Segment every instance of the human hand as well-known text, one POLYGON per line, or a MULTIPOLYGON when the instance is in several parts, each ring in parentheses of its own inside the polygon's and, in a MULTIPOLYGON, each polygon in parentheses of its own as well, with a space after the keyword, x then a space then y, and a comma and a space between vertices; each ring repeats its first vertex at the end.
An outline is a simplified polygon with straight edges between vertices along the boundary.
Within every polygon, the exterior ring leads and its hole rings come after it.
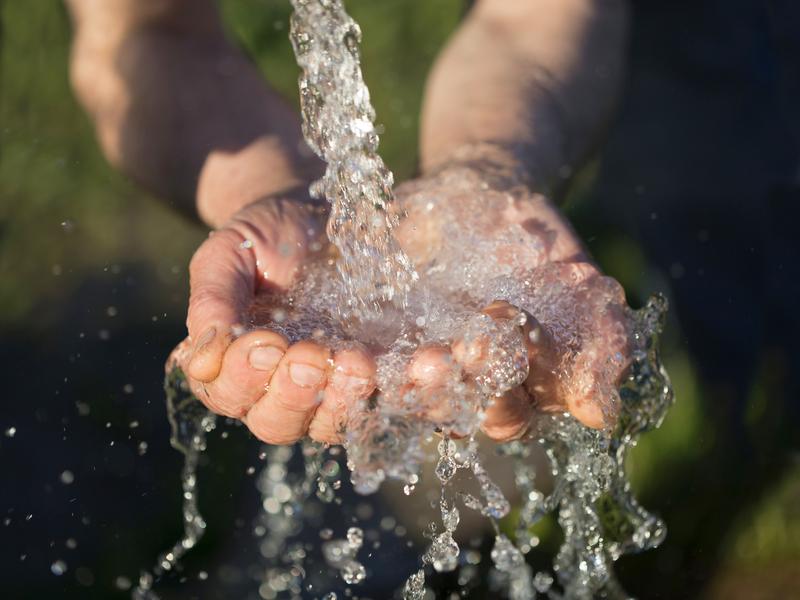
POLYGON ((196 252, 190 264, 191 295, 187 319, 189 337, 174 350, 168 362, 168 368, 177 365, 183 369, 193 393, 213 412, 242 420, 256 437, 273 444, 293 443, 307 434, 320 441, 338 441, 338 416, 347 404, 369 395, 373 391, 375 366, 371 356, 355 343, 335 351, 319 340, 302 340, 291 344, 285 336, 269 328, 249 329, 250 309, 257 298, 284 291, 290 286, 298 270, 315 255, 326 251, 324 240, 324 210, 284 198, 268 198, 243 208, 222 228, 212 233, 196 252))
MULTIPOLYGON (((481 310, 496 321, 517 320, 524 309, 523 337, 528 355, 529 373, 523 385, 495 400, 486 413, 483 429, 491 438, 502 442, 522 435, 538 412, 568 412, 588 427, 599 428, 615 425, 619 402, 617 388, 631 361, 624 291, 616 281, 602 275, 589 258, 563 215, 545 197, 532 193, 523 185, 499 192, 486 182, 490 179, 471 169, 457 168, 406 184, 398 190, 398 197, 408 215, 400 229, 400 241, 421 272, 442 272, 453 281, 463 281, 463 297, 486 303, 481 310), (497 301, 488 282, 499 278, 514 282, 505 300, 512 300, 518 307, 507 301, 497 301)), ((442 383, 454 360, 468 375, 477 373, 486 359, 487 338, 458 339, 449 347, 432 347, 419 350, 409 375, 419 384, 433 389, 442 383)))

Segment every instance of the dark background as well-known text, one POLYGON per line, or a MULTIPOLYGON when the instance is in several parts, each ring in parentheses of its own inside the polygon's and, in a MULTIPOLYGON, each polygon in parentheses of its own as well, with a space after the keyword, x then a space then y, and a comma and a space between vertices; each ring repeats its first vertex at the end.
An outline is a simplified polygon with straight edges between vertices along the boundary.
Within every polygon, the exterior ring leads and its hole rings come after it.
MULTIPOLYGON (((618 563, 626 588, 642 598, 800 598, 800 454, 798 450, 798 209, 800 97, 800 23, 796 1, 694 1, 635 2, 627 81, 617 118, 599 156, 578 175, 564 206, 602 267, 625 284, 632 305, 640 305, 653 290, 666 292, 674 305, 663 348, 678 400, 661 429, 645 437, 631 458, 631 476, 644 504, 664 516, 671 532, 663 548, 618 563)), ((69 22, 60 1, 4 1, 0 3, 0 364, 3 386, 0 413, 0 596, 10 598, 124 598, 123 588, 178 536, 180 526, 179 455, 169 447, 161 381, 165 356, 184 333, 188 259, 206 232, 179 217, 111 170, 98 151, 90 125, 71 95, 67 79, 69 22), (59 576, 50 567, 60 559, 67 569, 59 576)), ((465 10, 457 0, 353 0, 347 5, 364 30, 364 70, 384 132, 381 150, 400 181, 414 173, 419 104, 426 70, 465 10)), ((210 532, 186 563, 189 578, 204 568, 213 579, 224 575, 232 544, 245 544, 255 499, 246 468, 257 463, 256 448, 240 428, 228 427, 212 435, 210 464, 204 468, 200 493, 210 532)), ((287 97, 296 97, 296 71, 287 38, 288 2, 223 0, 220 4, 231 33, 287 97)))

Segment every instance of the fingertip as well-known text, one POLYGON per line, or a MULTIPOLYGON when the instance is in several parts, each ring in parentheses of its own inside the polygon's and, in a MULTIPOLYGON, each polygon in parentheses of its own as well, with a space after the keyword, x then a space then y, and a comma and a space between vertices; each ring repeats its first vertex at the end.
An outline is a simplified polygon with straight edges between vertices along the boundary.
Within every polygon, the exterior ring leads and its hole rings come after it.
POLYGON ((451 371, 453 363, 453 359, 450 351, 445 347, 437 345, 431 345, 419 349, 414 355, 408 367, 408 376, 417 386, 426 387, 438 384, 444 382, 451 371))
POLYGON ((374 390, 377 367, 373 357, 364 349, 355 347, 340 350, 336 352, 333 360, 334 364, 333 371, 330 378, 330 383, 338 392, 346 397, 366 397, 374 390))
POLYGON ((246 340, 236 340, 247 345, 247 361, 250 368, 270 376, 275 370, 285 354, 289 346, 288 341, 285 336, 270 330, 259 330, 248 333, 246 340))
POLYGON ((331 350, 326 346, 316 342, 307 340, 301 340, 288 347, 287 352, 287 360, 291 361, 303 359, 318 366, 323 366, 329 363, 331 356, 331 350))
POLYGON ((298 395, 304 398, 312 398, 315 391, 323 388, 328 378, 328 373, 331 366, 330 350, 326 347, 310 341, 300 341, 288 346, 274 371, 268 391, 272 391, 276 397, 285 398, 293 397, 298 395))
POLYGON ((298 440, 308 432, 309 426, 322 401, 323 392, 330 364, 330 349, 313 342, 303 341, 290 345, 275 370, 265 393, 249 410, 243 420, 254 435, 261 440, 274 444, 289 444, 298 440))
POLYGON ((481 426, 482 430, 488 437, 497 442, 507 442, 521 437, 529 428, 534 412, 533 407, 527 395, 517 390, 508 393, 498 398, 487 408, 485 418, 481 426))
POLYGON ((229 336, 218 334, 216 327, 211 327, 200 336, 195 344, 187 369, 188 375, 197 380, 206 383, 213 381, 219 374, 224 353, 230 341, 229 336))
POLYGON ((588 397, 582 397, 580 398, 572 398, 568 399, 567 404, 569 412, 580 422, 587 427, 594 429, 603 429, 609 425, 605 412, 599 403, 588 397))
POLYGON ((369 397, 375 388, 375 377, 377 366, 372 356, 363 348, 355 346, 337 350, 334 356, 334 363, 322 401, 309 425, 308 434, 315 441, 332 444, 341 443, 349 409, 358 401, 369 397))

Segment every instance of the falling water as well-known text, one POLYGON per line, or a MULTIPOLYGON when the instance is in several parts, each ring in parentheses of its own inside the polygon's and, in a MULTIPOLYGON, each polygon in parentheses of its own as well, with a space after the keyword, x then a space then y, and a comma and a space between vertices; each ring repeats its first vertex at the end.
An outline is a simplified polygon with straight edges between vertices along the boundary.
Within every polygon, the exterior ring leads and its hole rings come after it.
POLYGON ((293 1, 294 11, 291 24, 291 39, 298 64, 302 70, 299 85, 304 137, 309 145, 326 163, 326 173, 312 188, 312 195, 329 200, 331 209, 328 225, 328 237, 341 254, 337 263, 349 306, 379 310, 381 301, 392 300, 404 308, 408 292, 417 276, 410 260, 398 245, 391 231, 398 226, 398 214, 392 210, 394 178, 378 154, 379 138, 374 125, 375 114, 361 72, 359 58, 360 28, 337 3, 293 1))
POLYGON ((137 600, 145 600, 157 598, 151 590, 155 579, 174 569, 186 552, 193 548, 203 535, 206 524, 198 509, 197 486, 197 468, 200 455, 206 448, 206 437, 216 426, 216 416, 207 410, 190 392, 182 371, 175 367, 168 371, 165 384, 168 417, 171 427, 171 445, 184 454, 184 465, 181 476, 183 496, 183 518, 184 536, 169 550, 160 556, 152 572, 142 572, 132 597, 137 600))
MULTIPOLYGON (((426 457, 425 444, 435 430, 442 433, 432 474, 440 486, 439 518, 425 532, 432 542, 400 592, 406 600, 421 600, 426 593, 426 576, 432 572, 466 571, 465 554, 454 539, 463 510, 479 512, 495 529, 492 582, 510 599, 628 597, 614 578, 613 563, 623 555, 656 547, 665 538, 665 525, 635 501, 625 471, 625 456, 641 434, 659 426, 672 401, 671 387, 657 353, 667 303, 658 295, 639 311, 624 308, 614 335, 627 342, 634 358, 621 388, 614 379, 616 363, 599 373, 592 393, 606 415, 619 414, 613 429, 588 429, 566 413, 541 415, 524 439, 497 446, 514 468, 516 486, 522 500, 512 537, 502 533, 498 522, 511 514, 511 504, 493 480, 478 452, 477 436, 485 411, 495 398, 518 387, 528 376, 527 355, 520 328, 530 314, 567 351, 555 371, 561 381, 570 381, 582 358, 585 340, 598 338, 598 320, 606 319, 622 289, 609 278, 564 284, 563 265, 541 261, 541 248, 516 225, 486 236, 486 214, 512 206, 520 190, 495 188, 469 168, 450 169, 431 178, 426 186, 406 186, 401 210, 393 197, 392 176, 380 159, 372 109, 359 62, 360 30, 338 0, 293 0, 291 39, 302 74, 299 81, 304 135, 311 148, 327 162, 326 175, 312 186, 312 193, 330 201, 328 236, 337 251, 308 265, 292 289, 280 296, 262 296, 252 308, 250 326, 276 329, 293 341, 311 336, 337 349, 358 340, 387 350, 376 357, 378 395, 349 408, 342 429, 348 469, 356 492, 374 493, 387 477, 403 480, 407 494, 413 493, 426 457), (405 386, 408 363, 419 346, 480 338, 488 340, 484 370, 469 376, 457 365, 435 398, 419 395, 405 386), (395 239, 406 212, 416 211, 444 224, 437 259, 415 266, 395 239), (524 557, 537 543, 532 528, 553 513, 565 536, 550 571, 533 572, 524 557), (479 311, 498 297, 523 310, 516 319, 496 322, 479 311), (547 495, 537 487, 537 473, 531 455, 544 450, 554 484, 547 495), (477 496, 463 491, 456 473, 476 483, 477 496), (577 315, 577 306, 597 309, 577 315)), ((270 594, 279 589, 301 594, 305 551, 292 549, 289 542, 303 524, 302 504, 311 497, 330 504, 337 494, 339 467, 331 450, 306 442, 294 449, 273 447, 264 450, 265 466, 257 480, 263 510, 254 529, 265 558, 283 556, 283 567, 266 567, 262 579, 270 594), (300 476, 291 475, 289 460, 298 449, 306 465, 300 476)), ((178 371, 168 377, 168 409, 173 428, 173 444, 184 453, 184 538, 160 558, 152 574, 143 574, 135 598, 155 598, 151 585, 197 542, 205 525, 196 507, 197 459, 215 419, 187 392, 178 371)), ((368 575, 360 559, 365 534, 359 527, 350 527, 344 539, 324 539, 321 548, 325 561, 348 584, 358 584, 368 575)))

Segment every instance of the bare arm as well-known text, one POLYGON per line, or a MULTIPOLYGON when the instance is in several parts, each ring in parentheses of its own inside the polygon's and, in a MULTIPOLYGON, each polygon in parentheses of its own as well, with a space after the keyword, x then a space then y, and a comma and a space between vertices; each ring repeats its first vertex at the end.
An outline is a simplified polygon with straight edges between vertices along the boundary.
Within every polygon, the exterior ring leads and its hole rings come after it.
POLYGON ((240 208, 260 198, 298 188, 319 173, 320 164, 304 149, 298 118, 278 94, 271 90, 251 63, 225 38, 214 3, 210 0, 66 0, 76 27, 70 73, 77 95, 95 123, 100 143, 109 161, 164 200, 218 228, 240 208))
POLYGON ((427 84, 422 120, 421 147, 423 172, 454 162, 487 160, 513 170, 533 183, 537 191, 556 192, 560 183, 591 150, 613 107, 623 68, 623 52, 626 38, 627 8, 626 0, 479 0, 437 61, 427 84))

